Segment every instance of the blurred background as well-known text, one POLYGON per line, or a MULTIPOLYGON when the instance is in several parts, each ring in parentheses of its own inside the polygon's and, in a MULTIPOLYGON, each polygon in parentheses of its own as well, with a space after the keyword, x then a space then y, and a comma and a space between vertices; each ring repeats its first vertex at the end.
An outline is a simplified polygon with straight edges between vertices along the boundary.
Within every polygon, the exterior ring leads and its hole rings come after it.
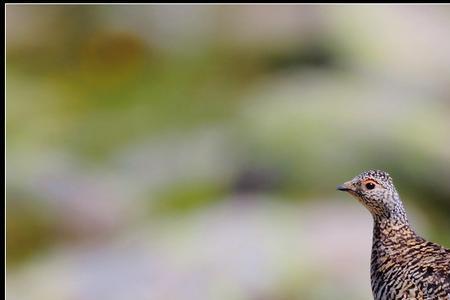
POLYGON ((372 220, 368 212, 353 198, 335 191, 335 186, 368 169, 384 169, 391 174, 404 201, 411 223, 421 235, 450 248, 450 6, 326 6, 120 5, 56 6, 6 5, 6 116, 7 300, 225 299, 280 300, 299 299, 371 299, 369 272, 372 220))

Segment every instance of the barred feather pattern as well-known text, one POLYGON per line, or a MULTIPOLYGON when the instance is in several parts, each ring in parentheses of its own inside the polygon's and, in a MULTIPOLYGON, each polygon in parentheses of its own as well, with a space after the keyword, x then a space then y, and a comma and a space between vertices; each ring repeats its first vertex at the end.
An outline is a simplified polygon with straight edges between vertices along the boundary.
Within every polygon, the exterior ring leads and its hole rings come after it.
POLYGON ((372 214, 374 220, 373 239, 371 257, 371 283, 374 300, 380 300, 415 299, 420 300, 450 300, 450 250, 424 239, 416 234, 409 224, 403 205, 390 177, 386 172, 372 170, 363 173, 338 188, 347 191, 367 207, 372 214))
POLYGON ((374 226, 371 262, 371 282, 374 299, 378 300, 403 299, 450 300, 450 251, 443 247, 419 237, 407 224, 398 221, 376 220, 374 226))

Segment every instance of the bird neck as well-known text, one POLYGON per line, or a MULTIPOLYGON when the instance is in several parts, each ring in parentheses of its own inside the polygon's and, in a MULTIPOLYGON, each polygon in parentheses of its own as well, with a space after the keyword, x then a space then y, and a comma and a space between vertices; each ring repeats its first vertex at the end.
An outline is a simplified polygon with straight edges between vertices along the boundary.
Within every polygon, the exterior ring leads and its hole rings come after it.
POLYGON ((399 219, 374 219, 373 240, 373 247, 379 247, 381 242, 382 245, 389 245, 394 246, 402 241, 410 239, 415 239, 417 236, 415 232, 411 227, 407 221, 399 219))
POLYGON ((402 227, 409 228, 410 226, 407 220, 403 219, 395 218, 380 218, 374 217, 374 228, 377 229, 388 230, 397 228, 402 227))
POLYGON ((374 222, 374 239, 383 239, 395 237, 399 232, 403 235, 407 232, 409 236, 414 236, 415 234, 413 230, 410 226, 407 218, 405 210, 401 201, 397 194, 396 194, 392 205, 385 210, 383 214, 373 214, 374 222))
POLYGON ((398 194, 395 190, 390 196, 389 200, 384 203, 384 205, 377 210, 372 213, 374 220, 375 225, 382 226, 390 226, 405 225, 409 226, 409 224, 405 210, 402 202, 398 194))

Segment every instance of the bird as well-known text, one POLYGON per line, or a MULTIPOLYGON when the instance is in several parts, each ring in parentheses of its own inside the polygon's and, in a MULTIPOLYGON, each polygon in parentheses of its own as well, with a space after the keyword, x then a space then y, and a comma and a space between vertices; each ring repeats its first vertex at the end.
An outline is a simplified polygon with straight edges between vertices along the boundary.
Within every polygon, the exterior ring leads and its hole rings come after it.
POLYGON ((370 271, 372 293, 375 300, 415 299, 420 300, 450 300, 450 250, 442 246, 427 240, 418 235, 410 225, 402 202, 391 177, 387 172, 379 170, 369 170, 338 186, 337 190, 348 192, 367 208, 373 217, 373 230, 370 271))

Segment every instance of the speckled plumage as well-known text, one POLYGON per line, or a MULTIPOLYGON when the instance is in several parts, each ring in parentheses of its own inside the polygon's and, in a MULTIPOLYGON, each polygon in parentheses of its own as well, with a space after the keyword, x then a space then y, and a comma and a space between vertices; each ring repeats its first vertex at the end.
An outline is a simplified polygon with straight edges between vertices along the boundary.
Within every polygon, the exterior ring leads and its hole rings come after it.
POLYGON ((373 295, 375 300, 415 299, 420 300, 450 300, 450 250, 439 245, 428 241, 417 235, 410 226, 402 203, 391 178, 388 173, 376 170, 370 170, 359 175, 342 185, 338 186, 339 190, 346 191, 357 198, 371 213, 374 219, 373 240, 371 258, 371 282, 373 295))

